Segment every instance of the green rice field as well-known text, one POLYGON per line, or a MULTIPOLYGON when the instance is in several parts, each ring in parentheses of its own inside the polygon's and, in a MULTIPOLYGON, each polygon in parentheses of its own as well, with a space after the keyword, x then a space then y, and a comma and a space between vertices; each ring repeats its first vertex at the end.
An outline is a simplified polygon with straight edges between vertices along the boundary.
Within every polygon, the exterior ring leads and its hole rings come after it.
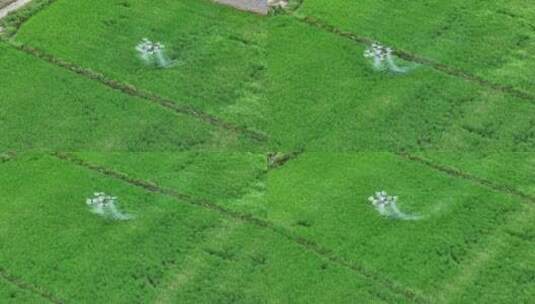
POLYGON ((0 303, 111 303, 272 304, 315 303, 532 304, 535 298, 535 6, 528 0, 494 1, 288 0, 265 15, 240 10, 211 0, 34 0, 0 20, 0 303))

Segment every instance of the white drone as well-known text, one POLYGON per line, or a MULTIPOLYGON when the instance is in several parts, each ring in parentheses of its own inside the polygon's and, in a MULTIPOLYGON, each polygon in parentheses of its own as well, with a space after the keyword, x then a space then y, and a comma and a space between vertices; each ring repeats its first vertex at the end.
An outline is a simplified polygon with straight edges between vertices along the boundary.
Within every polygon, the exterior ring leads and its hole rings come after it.
POLYGON ((136 46, 136 50, 137 50, 140 56, 146 63, 151 64, 155 64, 160 67, 167 67, 171 65, 172 61, 167 58, 164 53, 165 45, 159 42, 153 42, 147 38, 143 38, 141 42, 136 46))
POLYGON ((369 48, 364 51, 364 57, 373 59, 373 64, 375 69, 380 71, 384 70, 388 70, 392 72, 399 73, 404 73, 408 72, 411 68, 407 67, 403 68, 398 66, 394 61, 393 57, 394 51, 392 48, 384 46, 378 43, 373 43, 369 48))
POLYGON ((376 192, 374 196, 370 196, 368 199, 379 213, 380 215, 391 218, 405 220, 415 220, 420 219, 420 216, 408 215, 399 210, 398 205, 397 207, 398 197, 396 196, 390 196, 384 191, 376 192))
POLYGON ((92 213, 105 217, 117 220, 128 220, 134 218, 130 215, 124 214, 117 209, 116 204, 118 197, 110 196, 102 192, 95 192, 94 195, 86 200, 86 204, 90 207, 92 213))

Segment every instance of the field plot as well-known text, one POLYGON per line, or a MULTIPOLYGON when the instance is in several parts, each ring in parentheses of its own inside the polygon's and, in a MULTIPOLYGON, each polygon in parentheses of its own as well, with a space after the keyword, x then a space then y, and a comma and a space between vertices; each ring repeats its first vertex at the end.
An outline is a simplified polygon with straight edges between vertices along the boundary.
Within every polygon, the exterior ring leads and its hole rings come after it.
MULTIPOLYGON (((289 0, 265 15, 239 10, 210 0, 33 0, 30 5, 0 21, 0 303, 28 303, 281 304, 285 303, 532 304, 535 297, 535 84, 535 6, 526 0, 467 1, 377 0, 289 0)), ((266 9, 268 2, 239 2, 266 9)))
MULTIPOLYGON (((529 249, 532 242, 529 225, 535 218, 533 201, 509 192, 497 190, 488 185, 475 180, 445 172, 405 157, 384 153, 335 154, 331 153, 305 153, 278 169, 267 171, 262 165, 260 155, 218 154, 163 154, 159 153, 123 154, 82 153, 70 156, 75 164, 97 171, 105 169, 138 181, 144 181, 162 188, 164 192, 191 196, 197 192, 196 203, 202 205, 208 201, 208 207, 259 225, 297 243, 306 244, 305 248, 323 256, 331 263, 345 267, 366 278, 381 290, 390 292, 410 302, 449 303, 447 302, 472 303, 467 300, 474 298, 465 291, 474 288, 497 295, 496 303, 506 303, 512 299, 526 304, 533 294, 533 284, 529 279, 534 270, 529 249), (375 192, 385 190, 400 197, 400 208, 408 214, 417 215, 417 220, 404 221, 383 219, 370 205, 367 198, 375 192), (498 275, 509 283, 498 289, 493 278, 498 275), (504 269, 498 265, 503 258, 517 266, 504 269), (519 251, 508 252, 512 245, 519 251)), ((473 164, 470 172, 492 179, 508 173, 496 171, 494 176, 484 176, 485 163, 479 167, 473 164)), ((440 153, 427 155, 432 160, 455 159, 454 154, 440 153)), ((488 159, 513 158, 516 153, 489 155, 488 159)), ((522 166, 517 166, 518 178, 530 175, 522 166)), ((465 158, 466 164, 477 157, 465 158)), ((501 184, 502 180, 496 178, 496 183, 501 184)), ((438 165, 448 165, 437 161, 438 165)))
POLYGON ((504 93, 499 93, 465 80, 440 73, 424 65, 415 67, 411 72, 401 75, 374 71, 367 59, 363 57, 365 47, 347 39, 305 24, 292 17, 280 16, 271 19, 268 49, 268 78, 270 83, 268 97, 271 105, 272 123, 271 135, 280 146, 279 150, 292 150, 303 148, 309 151, 354 151, 445 150, 468 151, 478 150, 499 151, 531 151, 535 146, 535 104, 504 93))
POLYGON ((261 17, 245 13, 238 13, 233 9, 207 1, 164 0, 155 2, 147 0, 139 1, 106 0, 90 1, 60 1, 56 2, 25 23, 16 37, 16 41, 28 44, 65 60, 102 73, 111 78, 134 85, 140 89, 152 92, 169 99, 179 105, 192 107, 251 128, 262 130, 265 110, 262 82, 265 63, 264 45, 266 34, 261 17), (148 65, 141 60, 136 48, 143 38, 163 43, 171 64, 166 69, 148 65))
MULTIPOLYGON (((483 290, 494 288, 503 288, 493 292, 503 296, 494 303, 507 303, 512 299, 526 304, 533 295, 533 283, 528 279, 533 273, 533 265, 526 251, 516 257, 519 266, 508 270, 497 267, 482 275, 485 280, 479 280, 478 272, 487 255, 502 247, 502 254, 507 254, 507 246, 498 246, 511 237, 510 232, 535 220, 534 204, 510 195, 491 190, 472 181, 449 175, 401 157, 388 154, 370 153, 342 155, 331 153, 304 154, 268 176, 268 218, 301 235, 331 249, 333 253, 361 266, 373 277, 379 273, 421 295, 431 303, 447 302, 457 297, 457 293, 467 287, 455 288, 459 282, 483 290), (375 192, 382 190, 399 197, 401 211, 419 216, 419 220, 384 220, 366 199, 375 192), (512 290, 508 286, 500 287, 494 281, 492 287, 485 284, 498 274, 512 285, 517 284, 518 289, 512 290)), ((526 235, 520 245, 529 247, 532 241, 526 235)))
MULTIPOLYGON (((432 64, 398 60, 399 65, 409 73, 396 74, 374 70, 369 58, 364 57, 366 44, 376 39, 395 48, 400 45, 383 37, 356 38, 344 32, 346 28, 330 19, 344 19, 343 13, 339 18, 328 18, 345 6, 352 12, 368 5, 370 10, 380 4, 366 3, 325 5, 317 1, 306 1, 293 13, 262 17, 205 1, 161 1, 157 3, 109 1, 96 2, 59 0, 27 21, 10 41, 33 48, 44 54, 99 73, 130 88, 194 113, 201 112, 253 133, 253 137, 268 141, 270 150, 291 151, 305 149, 309 151, 414 151, 418 150, 449 151, 532 151, 535 146, 535 98, 523 93, 522 80, 504 89, 506 82, 489 82, 466 75, 462 71, 448 72, 432 64), (136 49, 145 37, 152 43, 163 42, 169 67, 164 68, 148 65, 142 61, 136 49), (325 19, 341 29, 326 27, 313 18, 325 19)), ((479 42, 470 58, 487 58, 485 50, 507 51, 507 48, 491 48, 488 42, 467 41, 466 46, 479 42)), ((405 40, 430 47, 438 40, 424 35, 418 40, 405 40)), ((443 53, 454 52, 454 47, 443 47, 443 53)), ((367 17, 351 24, 367 24, 367 17)), ((497 10, 505 4, 487 4, 497 10)), ((469 18, 465 11, 459 11, 460 18, 469 18)), ((437 62, 450 64, 445 59, 436 58, 437 62)), ((473 65, 491 68, 483 62, 473 65)), ((405 22, 412 22, 411 16, 405 16, 405 22)), ((378 24, 369 27, 383 29, 378 24)), ((517 75, 527 75, 514 70, 517 75)), ((529 47, 524 52, 531 54, 529 47)))
POLYGON ((97 150, 101 151, 156 150, 162 151, 240 149, 254 150, 259 143, 248 138, 233 130, 211 125, 185 114, 177 113, 149 101, 123 94, 34 58, 0 42, 0 83, 2 83, 2 94, 0 106, 0 150, 97 150))
POLYGON ((181 252, 187 251, 190 246, 202 239, 204 233, 217 224, 217 217, 201 210, 187 207, 175 201, 144 192, 92 173, 85 172, 48 157, 29 157, 24 160, 5 163, 2 168, 3 197, 2 202, 1 265, 9 268, 10 274, 52 293, 59 299, 69 299, 75 302, 145 302, 151 294, 151 285, 160 282, 165 265, 174 263, 181 264, 181 252), (85 199, 96 191, 110 192, 121 198, 121 207, 131 213, 138 215, 135 221, 122 222, 118 225, 104 221, 88 212, 85 199))
MULTIPOLYGON (((281 167, 268 171, 262 164, 261 154, 237 153, 81 153, 56 155, 20 155, 1 163, 0 180, 3 187, 0 239, 1 291, 18 303, 29 297, 54 303, 65 302, 89 303, 106 299, 118 303, 264 303, 285 302, 308 303, 367 301, 383 303, 528 303, 534 293, 533 226, 535 211, 532 203, 513 194, 498 191, 476 181, 446 173, 403 156, 384 153, 335 154, 331 153, 304 153, 281 167), (136 217, 128 221, 111 221, 90 213, 84 200, 96 190, 119 196, 120 209, 136 217), (380 216, 366 199, 379 189, 400 196, 399 207, 408 214, 418 214, 418 220, 394 220, 380 216)), ((448 159, 446 154, 426 156, 430 159, 448 159)))
POLYGON ((530 1, 518 0, 507 0, 467 2, 462 0, 444 1, 407 1, 371 0, 357 1, 335 0, 305 0, 299 11, 299 15, 310 16, 346 31, 352 32, 358 36, 366 37, 409 52, 417 56, 421 56, 493 82, 501 84, 534 94, 535 90, 535 67, 534 63, 535 49, 535 9, 530 1))
POLYGON ((377 303, 409 303, 401 297, 372 283, 351 271, 342 267, 330 264, 326 260, 304 251, 298 246, 282 239, 276 235, 247 225, 235 227, 228 225, 222 228, 223 232, 205 246, 199 254, 192 257, 192 263, 183 270, 187 276, 181 273, 171 281, 171 288, 165 289, 155 303, 298 303, 323 303, 327 302, 344 303, 351 302, 355 299, 377 303))
POLYGON ((63 159, 45 155, 21 155, 1 165, 0 179, 3 187, 0 239, 0 262, 2 274, 11 285, 17 283, 49 303, 90 303, 101 302, 126 303, 257 303, 288 301, 300 303, 323 302, 329 299, 342 303, 356 298, 372 300, 379 303, 406 302, 399 295, 375 285, 350 269, 334 264, 274 231, 250 222, 226 215, 217 210, 203 207, 167 194, 151 191, 99 171, 82 167, 63 159), (90 213, 84 200, 95 191, 103 191, 120 197, 120 209, 135 215, 131 221, 110 221, 90 213))

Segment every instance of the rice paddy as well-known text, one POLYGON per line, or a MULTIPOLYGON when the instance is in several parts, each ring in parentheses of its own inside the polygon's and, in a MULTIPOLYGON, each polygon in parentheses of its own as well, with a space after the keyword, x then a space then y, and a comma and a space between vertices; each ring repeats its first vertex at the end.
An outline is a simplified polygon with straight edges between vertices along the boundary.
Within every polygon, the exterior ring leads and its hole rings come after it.
MULTIPOLYGON (((164 0, 35 0, 0 19, 0 298, 0 303, 389 303, 532 303, 535 296, 535 94, 534 87, 535 6, 525 1, 362 1, 320 0, 260 1, 164 0)), ((14 3, 0 0, 0 10, 14 3)))

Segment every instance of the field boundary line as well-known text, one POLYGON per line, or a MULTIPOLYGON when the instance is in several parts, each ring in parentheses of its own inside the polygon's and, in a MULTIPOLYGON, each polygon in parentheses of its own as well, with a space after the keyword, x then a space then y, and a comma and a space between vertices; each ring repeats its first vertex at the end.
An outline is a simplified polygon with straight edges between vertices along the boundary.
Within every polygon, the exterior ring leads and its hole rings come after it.
POLYGON ((465 172, 460 169, 450 166, 436 163, 423 157, 407 153, 397 153, 397 155, 404 159, 418 163, 451 176, 467 180, 492 190, 498 192, 515 196, 526 202, 535 203, 535 197, 522 191, 510 186, 502 184, 465 172))
POLYGON ((58 58, 35 48, 22 44, 16 44, 9 41, 7 44, 11 46, 15 49, 53 65, 64 69, 79 75, 84 78, 98 82, 103 85, 114 90, 130 96, 139 98, 171 111, 175 113, 192 117, 204 123, 227 130, 234 133, 243 135, 257 142, 264 142, 268 140, 268 135, 239 126, 232 124, 212 115, 189 106, 179 106, 177 102, 160 96, 151 92, 139 89, 133 85, 109 78, 105 75, 58 58))
POLYGON ((270 170, 277 169, 284 166, 289 162, 296 159, 304 153, 305 151, 301 149, 293 152, 286 152, 288 153, 280 152, 268 152, 267 155, 267 164, 268 170, 270 170))
POLYGON ((15 12, 20 9, 29 4, 33 0, 8 0, 8 2, 0 8, 0 19, 4 18, 12 12, 15 12))
MULTIPOLYGON (((57 1, 58 0, 30 0, 29 2, 24 4, 19 8, 15 9, 2 18, 0 18, 0 25, 9 26, 13 28, 9 29, 8 27, 7 37, 13 37, 19 30, 21 26, 31 18, 57 1), (1 20, 9 19, 9 15, 14 15, 19 16, 13 22, 3 21, 1 20)), ((0 31, 0 35, 3 33, 0 31)))
POLYGON ((296 6, 293 9, 293 11, 296 11, 300 9, 303 5, 305 1, 306 0, 296 0, 297 2, 296 6))
POLYGON ((43 291, 42 289, 24 281, 14 276, 9 274, 0 266, 0 278, 9 283, 15 286, 20 289, 27 290, 45 300, 48 302, 55 304, 61 304, 65 303, 65 302, 47 291, 43 291))
POLYGON ((0 164, 2 164, 15 159, 17 153, 9 151, 8 152, 0 153, 0 164))
POLYGON ((193 196, 170 189, 161 187, 155 183, 130 177, 126 174, 112 169, 90 163, 69 153, 54 152, 50 154, 58 159, 98 173, 105 176, 119 180, 147 191, 164 195, 183 202, 190 205, 207 209, 218 213, 232 219, 252 224, 260 228, 269 230, 298 245, 305 250, 344 268, 350 270, 366 279, 371 281, 412 302, 417 303, 431 303, 421 292, 404 286, 396 282, 383 277, 378 273, 370 270, 359 264, 336 255, 332 250, 322 246, 314 241, 297 235, 294 233, 269 221, 223 207, 213 202, 207 200, 194 198, 193 196))
MULTIPOLYGON (((519 89, 509 85, 505 85, 493 82, 480 77, 458 68, 437 62, 433 60, 404 50, 397 49, 393 51, 395 55, 407 61, 427 66, 437 71, 447 75, 477 84, 482 87, 513 96, 531 103, 535 103, 535 94, 519 89)), ((298 20, 308 25, 331 33, 364 45, 370 45, 376 42, 374 39, 356 34, 352 32, 342 30, 326 22, 311 16, 299 16, 290 12, 289 15, 298 20)))
POLYGON ((0 2, 0 10, 1 10, 11 5, 18 0, 7 0, 7 1, 5 0, 4 3, 0 2))
POLYGON ((292 14, 300 9, 303 4, 305 0, 289 0, 289 4, 290 8, 286 8, 285 11, 292 14), (291 4, 294 3, 293 5, 291 4))

